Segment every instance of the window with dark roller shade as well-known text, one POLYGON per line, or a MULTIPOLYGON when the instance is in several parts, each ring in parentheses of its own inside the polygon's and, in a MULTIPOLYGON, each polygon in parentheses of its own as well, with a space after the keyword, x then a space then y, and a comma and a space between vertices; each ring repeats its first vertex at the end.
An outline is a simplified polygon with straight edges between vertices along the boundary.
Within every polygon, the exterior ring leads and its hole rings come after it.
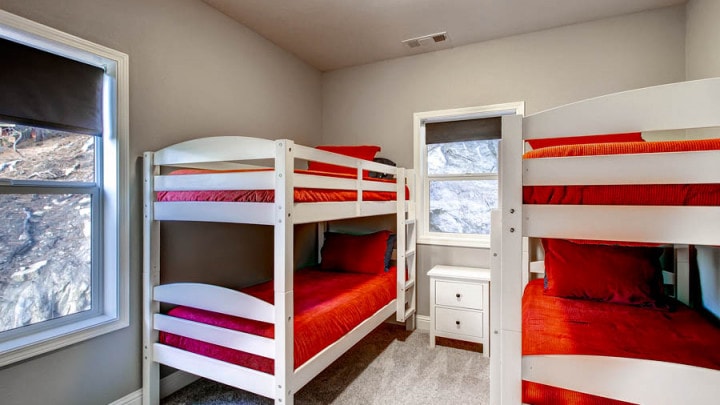
POLYGON ((103 128, 103 69, 12 41, 0 38, 0 55, 2 59, 0 66, 0 83, 2 87, 0 94, 0 122, 4 124, 17 124, 83 134, 101 136, 103 128))
POLYGON ((128 56, 122 53, 0 10, 0 298, 0 367, 124 328, 129 325, 129 265, 129 222, 128 141, 129 135, 128 56))

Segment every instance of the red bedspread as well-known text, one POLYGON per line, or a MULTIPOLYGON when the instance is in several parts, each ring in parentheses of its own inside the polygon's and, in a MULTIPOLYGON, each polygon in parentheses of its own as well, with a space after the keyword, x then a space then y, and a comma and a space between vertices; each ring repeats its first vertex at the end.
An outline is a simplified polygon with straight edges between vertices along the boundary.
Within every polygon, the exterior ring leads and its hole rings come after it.
MULTIPOLYGON (((294 331, 295 335, 294 350, 294 363, 295 369, 337 340, 394 299, 396 282, 394 266, 390 271, 375 275, 341 272, 331 272, 306 269, 296 271, 294 279, 295 308, 294 331)), ((160 333, 160 342, 210 357, 269 373, 274 372, 274 361, 263 357, 167 333, 160 333)), ((177 307, 169 311, 169 315, 270 338, 274 338, 274 325, 186 307, 177 307)), ((270 303, 273 302, 273 282, 267 282, 241 290, 246 293, 270 303)))
MULTIPOLYGON (((620 205, 668 205, 707 206, 720 205, 720 184, 690 184, 662 185, 611 185, 565 186, 523 186, 523 199, 526 204, 620 205)), ((593 144, 556 146, 532 150, 524 155, 525 159, 555 157, 627 154, 693 151, 720 150, 720 139, 704 139, 700 140, 650 142, 628 142, 593 144)))
MULTIPOLYGON (((196 191, 163 191, 157 193, 157 201, 212 201, 235 202, 274 202, 274 190, 198 190, 196 191)), ((340 202, 357 200, 357 192, 353 190, 343 190, 294 188, 294 201, 298 203, 325 202, 340 202)), ((363 191, 363 201, 394 201, 396 197, 396 192, 368 191, 363 191)), ((345 178, 356 178, 352 175, 304 170, 295 170, 296 173, 345 178)), ((233 171, 215 171, 188 169, 174 171, 172 175, 220 173, 233 171)), ((363 180, 394 183, 396 180, 381 179, 367 177, 363 180)), ((251 170, 240 170, 245 172, 254 171, 265 171, 270 169, 251 170)), ((409 192, 406 187, 406 199, 409 199, 409 192)))
MULTIPOLYGON (((546 296, 543 291, 543 280, 534 280, 529 283, 523 296, 523 325, 522 342, 524 355, 547 354, 584 354, 646 359, 685 364, 720 370, 720 351, 717 346, 720 341, 720 329, 706 320, 696 312, 681 304, 673 312, 593 301, 569 299, 546 296)), ((555 399, 562 394, 559 389, 526 382, 523 386, 524 402, 536 405, 558 403, 555 399)), ((563 403, 583 404, 617 404, 621 402, 572 393, 571 397, 577 399, 563 403)))

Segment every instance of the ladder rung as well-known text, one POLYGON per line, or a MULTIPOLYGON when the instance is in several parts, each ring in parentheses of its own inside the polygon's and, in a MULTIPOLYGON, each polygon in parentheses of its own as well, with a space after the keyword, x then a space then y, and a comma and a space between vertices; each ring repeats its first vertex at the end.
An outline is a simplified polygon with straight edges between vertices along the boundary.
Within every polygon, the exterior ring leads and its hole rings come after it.
POLYGON ((415 308, 410 308, 405 311, 404 319, 408 319, 414 312, 415 314, 415 308))
POLYGON ((405 220, 405 225, 414 225, 416 223, 416 219, 409 219, 405 220))
POLYGON ((405 287, 406 291, 407 289, 413 287, 415 284, 415 280, 408 280, 410 281, 406 281, 405 287))
POLYGON ((407 250, 405 253, 406 258, 411 257, 414 255, 415 255, 416 251, 413 249, 411 250, 407 250))

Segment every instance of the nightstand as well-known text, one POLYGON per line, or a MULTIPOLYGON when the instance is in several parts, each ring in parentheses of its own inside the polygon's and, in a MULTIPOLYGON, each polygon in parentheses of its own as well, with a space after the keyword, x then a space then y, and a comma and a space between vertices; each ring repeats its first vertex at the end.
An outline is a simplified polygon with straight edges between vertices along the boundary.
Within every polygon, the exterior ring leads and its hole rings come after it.
POLYGON ((435 347, 435 336, 479 343, 483 344, 483 355, 487 356, 489 352, 489 292, 490 270, 482 268, 440 265, 436 265, 427 273, 430 278, 430 347, 435 347))

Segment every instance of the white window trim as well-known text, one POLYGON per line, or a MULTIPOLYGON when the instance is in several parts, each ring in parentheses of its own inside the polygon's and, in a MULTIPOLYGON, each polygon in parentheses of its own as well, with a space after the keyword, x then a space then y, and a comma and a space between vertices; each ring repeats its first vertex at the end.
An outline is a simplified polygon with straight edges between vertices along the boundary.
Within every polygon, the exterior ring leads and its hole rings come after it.
POLYGON ((490 248, 490 235, 444 234, 429 231, 429 201, 427 167, 426 157, 427 151, 425 140, 425 123, 456 121, 461 120, 495 117, 505 115, 524 114, 524 102, 514 102, 501 104, 413 113, 414 141, 414 165, 418 179, 415 197, 419 215, 418 220, 419 224, 418 243, 424 244, 480 248, 490 248))
POLYGON ((0 37, 6 37, 42 49, 60 51, 67 57, 104 68, 111 79, 105 106, 112 102, 115 108, 105 123, 103 142, 103 160, 114 164, 105 164, 103 171, 104 191, 103 222, 103 256, 102 271, 104 279, 103 310, 99 315, 0 343, 0 367, 108 333, 129 326, 129 195, 128 176, 129 98, 128 55, 85 40, 15 15, 0 10, 0 37))

